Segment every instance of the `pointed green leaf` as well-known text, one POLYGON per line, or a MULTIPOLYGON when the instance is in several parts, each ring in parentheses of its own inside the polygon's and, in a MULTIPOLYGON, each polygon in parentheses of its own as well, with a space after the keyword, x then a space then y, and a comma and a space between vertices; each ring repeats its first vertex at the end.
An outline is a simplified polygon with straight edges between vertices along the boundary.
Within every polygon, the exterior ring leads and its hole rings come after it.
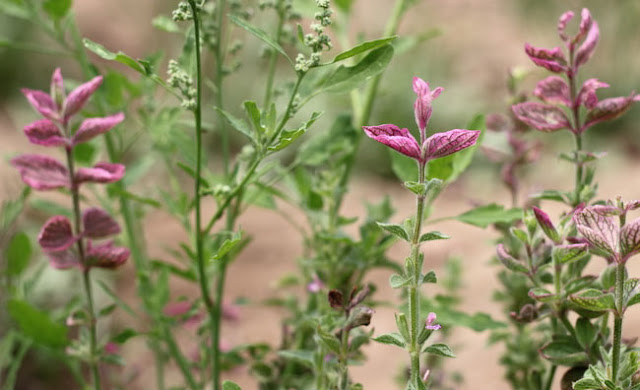
POLYGON ((293 360, 303 364, 311 368, 312 368, 314 364, 313 355, 313 351, 299 350, 281 350, 276 353, 280 356, 286 359, 293 360))
POLYGON ((576 333, 577 340, 584 349, 588 349, 595 341, 598 334, 598 329, 586 318, 582 317, 577 320, 575 329, 576 333))
POLYGON ((396 312, 395 316, 396 324, 399 331, 404 341, 405 340, 409 340, 410 338, 408 324, 406 317, 407 316, 403 313, 397 314, 396 312))
POLYGON ((281 46, 264 31, 261 29, 241 19, 234 15, 229 15, 230 20, 235 24, 247 31, 261 40, 270 46, 286 58, 289 63, 294 67, 296 65, 294 63, 281 46))
POLYGON ((636 278, 630 278, 625 281, 623 287, 623 302, 624 302, 623 306, 627 307, 636 304, 638 299, 640 299, 640 279, 636 278))
POLYGON ((165 15, 159 15, 152 20, 152 26, 158 29, 166 32, 175 33, 180 32, 180 29, 177 23, 170 18, 165 15))
POLYGON ((6 271, 9 276, 18 276, 28 267, 32 252, 31 244, 28 236, 23 232, 18 232, 12 237, 7 246, 4 254, 7 261, 7 267, 6 271))
POLYGON ((528 294, 531 298, 544 303, 548 303, 557 300, 557 296, 544 288, 534 287, 529 290, 528 294))
POLYGON ((393 345, 403 348, 406 346, 406 342, 400 334, 395 332, 383 334, 371 339, 377 342, 384 344, 393 345))
POLYGON ((421 243, 427 241, 437 240, 448 239, 451 237, 438 231, 433 231, 424 234, 420 236, 419 241, 421 243))
POLYGON ((588 355, 586 353, 580 346, 570 339, 563 338, 547 343, 540 351, 541 355, 546 359, 557 365, 576 366, 574 365, 583 364, 589 361, 588 355))
POLYGON ((370 50, 376 49, 380 47, 384 46, 390 43, 396 39, 396 35, 391 37, 385 38, 364 42, 346 51, 339 54, 330 62, 322 65, 327 65, 335 63, 352 57, 370 50))
POLYGON ((588 245, 573 244, 575 245, 570 245, 554 246, 552 252, 553 259, 559 264, 566 264, 574 262, 579 260, 585 257, 588 253, 588 245))
POLYGON ((318 326, 317 331, 317 335, 319 342, 325 346, 329 351, 336 354, 340 354, 341 347, 340 342, 337 337, 332 334, 327 332, 318 326))
POLYGON ((435 344, 431 345, 424 349, 424 352, 437 355, 440 356, 454 358, 455 356, 454 354, 448 345, 439 343, 440 344, 435 344))
POLYGON ((430 271, 426 274, 424 276, 422 279, 422 282, 423 284, 428 283, 437 283, 437 278, 435 273, 432 269, 432 271, 430 271))
POLYGON ((378 222, 376 224, 384 230, 407 242, 411 241, 410 240, 409 235, 403 226, 396 224, 390 224, 378 222))
POLYGON ((72 0, 47 0, 43 2, 42 6, 44 10, 51 18, 55 20, 59 20, 63 18, 69 11, 72 5, 72 0))
POLYGON ((570 295, 570 300, 578 306, 584 309, 592 311, 606 311, 615 309, 615 303, 613 294, 609 293, 602 293, 601 291, 594 289, 588 289, 576 294, 570 295))
POLYGON ((457 216, 456 219, 462 222, 478 227, 485 228, 492 224, 501 223, 510 223, 518 220, 522 218, 522 209, 518 208, 506 209, 502 206, 495 203, 478 207, 457 216))
POLYGON ((573 383, 573 390, 597 390, 602 389, 601 385, 595 380, 590 378, 583 378, 573 383))
POLYGON ((53 322, 46 312, 41 311, 24 301, 13 299, 8 302, 7 306, 7 310, 12 319, 16 322, 21 331, 24 335, 40 345, 56 348, 62 348, 68 344, 67 329, 64 324, 53 322))
POLYGON ((215 109, 220 113, 231 126, 231 127, 247 137, 255 144, 255 139, 253 133, 245 121, 232 115, 232 114, 220 108, 216 107, 215 109))

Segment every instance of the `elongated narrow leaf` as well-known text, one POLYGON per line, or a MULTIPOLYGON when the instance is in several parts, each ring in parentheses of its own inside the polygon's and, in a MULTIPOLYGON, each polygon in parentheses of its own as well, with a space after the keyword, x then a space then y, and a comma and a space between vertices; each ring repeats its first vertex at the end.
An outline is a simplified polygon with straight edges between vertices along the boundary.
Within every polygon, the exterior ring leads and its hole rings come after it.
POLYGON ((339 67, 321 82, 317 89, 314 93, 326 92, 337 93, 346 93, 356 88, 369 79, 379 74, 384 71, 392 59, 394 51, 391 45, 386 45, 368 53, 362 60, 355 65, 350 67, 344 66, 339 67))
POLYGON ((377 342, 384 344, 393 345, 403 348, 405 347, 406 343, 402 336, 399 333, 394 332, 383 334, 371 339, 377 342))
POLYGON ((615 309, 615 303, 613 294, 609 293, 602 293, 601 291, 593 289, 589 289, 580 293, 571 295, 570 300, 578 306, 584 309, 592 311, 606 311, 615 309))
POLYGON ((313 356, 313 352, 309 351, 299 350, 282 350, 277 352, 278 355, 286 359, 293 360, 297 362, 301 363, 311 368, 313 367, 314 363, 313 356))
POLYGON ((518 208, 506 209, 502 206, 494 203, 487 205, 478 207, 457 216, 456 219, 465 223, 483 228, 496 223, 509 223, 522 218, 522 209, 518 208))
POLYGON ((232 22, 247 31, 261 40, 270 46, 286 58, 289 63, 293 66, 295 66, 294 62, 290 58, 282 47, 263 30, 233 15, 228 16, 232 22))
POLYGON ((391 37, 385 38, 364 42, 346 51, 339 54, 329 63, 322 65, 327 65, 335 63, 352 57, 370 50, 376 49, 390 43, 396 39, 396 35, 391 37))
POLYGON ((220 108, 216 107, 215 109, 222 115, 231 126, 231 127, 247 137, 255 144, 255 139, 253 133, 245 121, 232 115, 232 114, 220 108))
POLYGON ((403 226, 395 224, 390 224, 378 222, 378 226, 389 233, 390 233, 403 240, 409 242, 410 240, 409 235, 403 226))
POLYGON ((420 236, 419 241, 420 242, 430 241, 435 240, 449 239, 451 237, 438 231, 433 231, 424 234, 420 236))
POLYGON ((455 355, 448 345, 444 344, 433 344, 424 349, 424 352, 437 355, 440 356, 453 358, 456 356, 455 355))

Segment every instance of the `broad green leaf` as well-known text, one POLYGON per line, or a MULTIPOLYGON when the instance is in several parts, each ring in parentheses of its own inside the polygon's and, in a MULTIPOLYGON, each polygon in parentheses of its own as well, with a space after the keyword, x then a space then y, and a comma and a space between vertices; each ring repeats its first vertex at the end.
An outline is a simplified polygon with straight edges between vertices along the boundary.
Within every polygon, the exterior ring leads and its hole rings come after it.
POLYGON ((575 330, 577 339, 580 344, 584 349, 588 349, 595 341, 598 334, 597 328, 591 323, 589 319, 582 317, 577 320, 575 330))
POLYGON ((231 381, 227 380, 225 380, 222 384, 222 390, 242 390, 241 387, 237 384, 231 381))
POLYGON ((588 253, 588 246, 554 246, 552 252, 553 259, 559 264, 567 264, 581 259, 585 257, 588 253))
POLYGON ((433 231, 431 232, 425 233, 420 236, 419 241, 421 243, 427 241, 437 240, 448 239, 451 237, 438 231, 433 231))
POLYGON ((501 223, 509 223, 521 219, 522 215, 522 209, 518 208, 506 209, 502 206, 494 203, 487 205, 478 207, 457 216, 456 219, 462 222, 478 227, 485 228, 492 224, 501 223))
POLYGON ((427 176, 430 180, 434 178, 441 179, 443 182, 450 183, 454 181, 468 168, 479 145, 481 145, 485 131, 485 120, 483 115, 476 115, 466 126, 466 130, 481 130, 481 133, 475 145, 455 153, 448 156, 429 161, 427 165, 427 176))
POLYGON ((72 0, 47 0, 43 2, 42 6, 44 10, 50 17, 56 21, 62 19, 67 14, 70 9, 72 5, 72 0))
POLYGON ((18 276, 28 267, 32 252, 31 243, 28 236, 23 232, 18 232, 12 237, 7 246, 4 254, 7 261, 7 274, 10 276, 18 276))
POLYGON ((615 303, 613 294, 609 293, 602 293, 601 291, 594 289, 588 289, 576 294, 570 295, 570 300, 578 306, 584 309, 592 311, 606 311, 615 309, 615 303))
POLYGON ((370 50, 373 50, 386 45, 392 42, 397 36, 393 36, 391 37, 385 38, 364 42, 346 51, 339 54, 330 62, 322 65, 327 65, 335 63, 352 57, 370 50))
POLYGON ((318 327, 317 330, 317 335, 319 342, 323 344, 327 349, 333 353, 339 354, 341 349, 341 344, 337 337, 329 333, 318 327))
POLYGON ((392 333, 388 333, 372 338, 376 342, 389 345, 395 345, 399 347, 404 348, 406 343, 402 336, 399 333, 393 332, 392 333))
POLYGON ((359 62, 353 66, 340 66, 326 77, 321 80, 314 92, 315 95, 322 92, 337 93, 346 93, 356 88, 369 79, 379 74, 384 71, 390 62, 393 56, 393 49, 391 45, 387 45, 371 51, 359 62))
POLYGON ((582 347, 574 342, 573 340, 566 338, 561 338, 548 343, 540 350, 541 355, 546 359, 557 365, 573 366, 586 363, 589 361, 588 356, 582 347))
POLYGON ((387 232, 392 234, 401 239, 407 242, 411 241, 410 240, 409 235, 403 226, 396 224, 389 224, 385 223, 377 222, 377 225, 381 228, 387 232))
POLYGON ((312 368, 314 364, 313 355, 313 351, 299 350, 281 350, 276 353, 280 356, 286 359, 293 360, 303 364, 311 368, 312 368))
MULTIPOLYGON (((419 184, 415 181, 418 177, 418 165, 414 159, 389 149, 388 151, 391 161, 391 167, 393 172, 399 180, 405 183, 405 187, 408 183, 412 183, 419 184)), ((418 191, 421 189, 417 188, 415 189, 418 191)), ((424 186, 424 184, 420 184, 420 185, 424 186)))
POLYGON ((573 383, 573 390, 597 390, 602 389, 602 387, 596 380, 589 378, 583 378, 573 383))
POLYGON ((390 283, 391 287, 395 289, 403 287, 407 285, 411 282, 411 279, 403 277, 402 275, 396 274, 392 274, 390 278, 390 283))
POLYGON ((440 356, 454 358, 455 356, 454 354, 448 345, 439 343, 440 344, 434 344, 429 346, 424 349, 424 352, 437 355, 440 356))
POLYGON ((229 17, 232 22, 247 31, 261 40, 270 46, 285 57, 292 66, 296 66, 294 63, 281 46, 264 31, 261 29, 241 19, 234 15, 230 15, 229 17))
POLYGON ((131 328, 127 328, 122 331, 113 337, 112 337, 111 341, 112 341, 118 344, 123 344, 125 343, 130 339, 139 335, 141 334, 137 332, 137 331, 131 328))
POLYGON ((215 109, 222 115, 231 126, 231 127, 247 137, 254 143, 256 142, 253 133, 245 121, 232 115, 232 114, 220 108, 216 107, 215 109))
POLYGON ((23 334, 38 344, 54 348, 62 348, 68 344, 67 329, 65 325, 53 322, 46 313, 41 311, 24 301, 13 299, 8 302, 7 307, 8 312, 11 317, 17 324, 23 334))
POLYGON ((152 20, 152 25, 156 28, 163 31, 174 33, 180 32, 180 29, 177 23, 165 15, 159 15, 152 20))

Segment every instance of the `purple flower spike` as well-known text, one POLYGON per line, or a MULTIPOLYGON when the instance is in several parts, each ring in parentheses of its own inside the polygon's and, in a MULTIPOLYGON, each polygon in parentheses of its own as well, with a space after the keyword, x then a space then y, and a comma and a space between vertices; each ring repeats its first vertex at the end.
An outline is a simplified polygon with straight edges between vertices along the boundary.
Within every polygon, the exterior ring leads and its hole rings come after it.
POLYGON ((108 131, 124 120, 124 113, 119 113, 111 116, 100 118, 91 118, 84 120, 75 134, 72 139, 72 144, 75 145, 88 141, 99 135, 108 131))
POLYGON ((66 121, 70 117, 80 111, 89 98, 101 84, 103 80, 102 76, 98 76, 87 82, 81 85, 69 93, 68 97, 65 99, 63 111, 63 117, 66 121))
POLYGON ((391 124, 383 124, 385 125, 373 126, 362 126, 367 136, 405 155, 420 161, 421 157, 420 148, 417 141, 415 139, 406 128, 399 128, 398 126, 391 124))
POLYGON ((66 250, 75 243, 76 239, 73 235, 72 226, 68 218, 61 216, 54 216, 47 221, 39 234, 38 239, 39 244, 45 252, 57 252, 66 250))
POLYGON ((441 325, 439 324, 435 324, 436 318, 436 314, 432 312, 431 311, 428 315, 425 328, 431 330, 437 330, 441 329, 441 325))
POLYGON ((47 253, 51 266, 57 269, 68 269, 74 267, 80 267, 80 262, 77 256, 74 251, 68 250, 56 252, 51 252, 47 253))
POLYGON ((433 159, 447 156, 474 145, 480 135, 480 131, 455 129, 445 132, 434 134, 425 141, 425 160, 427 161, 433 159))
POLYGON ((414 104, 414 111, 415 119, 421 134, 421 140, 426 139, 426 128, 432 113, 432 100, 439 96, 443 89, 442 87, 438 87, 431 91, 428 83, 417 77, 413 77, 413 90, 418 96, 414 104))
POLYGON ((46 146, 63 146, 67 145, 67 140, 63 135, 58 127, 49 119, 42 119, 25 126, 24 130, 25 134, 31 143, 46 146))
POLYGON ((540 209, 536 207, 532 207, 535 216, 540 226, 547 237, 553 241, 558 244, 562 241, 556 229, 548 215, 540 209))
POLYGON ((24 182, 31 187, 37 190, 49 190, 65 187, 70 188, 69 174, 67 168, 55 159, 47 156, 37 155, 22 155, 11 160, 11 164, 18 169, 24 182))
POLYGON ((574 215, 575 224, 578 231, 593 246, 604 251, 613 258, 617 258, 619 249, 619 228, 613 217, 609 216, 604 216, 598 213, 590 207, 586 207, 574 215))
POLYGON ((565 32, 567 24, 573 18, 574 14, 572 11, 568 11, 561 15, 558 21, 557 27, 558 33, 560 37, 563 41, 567 41, 569 39, 568 38, 565 32))
POLYGON ((91 238, 102 238, 117 234, 121 231, 120 227, 116 221, 105 211, 99 208, 90 208, 84 211, 82 219, 84 228, 84 236, 91 238))
POLYGON ((533 92, 533 94, 544 102, 553 104, 557 103, 569 106, 571 105, 571 101, 569 87, 563 79, 557 76, 550 76, 537 83, 537 85, 533 92))
POLYGON ((588 128, 598 123, 605 121, 614 119, 620 116, 630 108, 631 104, 635 101, 640 101, 640 96, 633 93, 630 96, 610 98, 599 101, 591 111, 589 111, 586 117, 584 125, 580 131, 584 131, 588 128))
POLYGON ((85 182, 104 183, 110 183, 118 181, 124 176, 125 170, 125 166, 120 164, 106 163, 98 163, 92 168, 79 168, 76 173, 75 179, 78 184, 85 182))
POLYGON ((567 67, 564 55, 559 47, 551 49, 537 48, 532 46, 527 43, 525 46, 525 52, 534 63, 551 71, 557 73, 566 71, 567 67))
POLYGON ((49 95, 44 92, 36 90, 26 89, 26 88, 21 90, 22 92, 33 107, 42 115, 46 118, 57 122, 60 118, 58 105, 54 101, 49 95))
POLYGON ((578 94, 577 99, 577 104, 583 104, 586 108, 591 109, 595 108, 598 102, 598 99, 596 94, 596 90, 600 88, 608 88, 609 84, 600 81, 594 78, 585 81, 582 86, 578 94))
POLYGON ((512 106, 512 110, 514 114, 519 120, 532 127, 541 131, 550 132, 566 128, 571 129, 571 124, 561 109, 552 105, 547 105, 535 102, 524 102, 512 106))
POLYGON ((130 255, 129 249, 122 247, 114 247, 112 241, 101 245, 93 246, 90 240, 87 246, 86 257, 88 266, 101 268, 112 269, 116 268, 124 264, 130 255))
POLYGON ((593 21, 590 28, 585 40, 582 44, 578 49, 575 55, 575 69, 584 64, 590 59, 594 51, 596 46, 599 39, 599 28, 597 23, 593 21))

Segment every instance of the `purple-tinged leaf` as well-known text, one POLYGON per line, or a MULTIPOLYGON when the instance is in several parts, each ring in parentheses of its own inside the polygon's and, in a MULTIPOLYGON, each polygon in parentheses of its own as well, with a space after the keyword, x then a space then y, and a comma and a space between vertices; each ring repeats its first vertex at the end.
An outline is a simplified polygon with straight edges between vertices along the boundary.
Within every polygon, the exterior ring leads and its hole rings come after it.
POLYGON ((121 229, 117 222, 105 211, 99 208, 92 207, 83 212, 83 235, 90 238, 102 238, 120 233, 121 229))
POLYGON ((110 183, 118 181, 124 176, 125 170, 125 166, 120 164, 106 163, 99 163, 90 168, 79 168, 76 173, 75 180, 78 184, 85 182, 104 183, 110 183))
POLYGON ((535 300, 546 303, 554 301, 558 299, 557 295, 556 295, 552 293, 546 289, 537 287, 535 287, 530 289, 528 293, 529 297, 535 300))
POLYGON ((593 25, 595 24, 589 11, 587 8, 583 8, 581 12, 581 20, 578 33, 573 37, 572 42, 573 45, 580 43, 584 38, 591 30, 593 25))
POLYGON ((115 247, 112 242, 94 246, 92 244, 89 240, 86 251, 87 267, 94 267, 112 269, 116 268, 124 264, 129 257, 130 253, 129 249, 122 247, 115 247))
POLYGON ((559 103, 567 106, 571 106, 571 103, 569 87, 563 79, 557 76, 550 76, 537 83, 537 85, 533 92, 535 96, 547 103, 559 103))
POLYGON ((108 131, 124 120, 124 113, 119 113, 107 117, 95 118, 91 118, 84 120, 75 134, 72 139, 73 145, 76 145, 80 143, 86 142, 99 135, 108 131))
POLYGON ((432 100, 439 96, 443 89, 442 87, 437 87, 432 91, 428 83, 417 77, 413 77, 413 90, 418 96, 414 104, 414 112, 416 123, 420 131, 421 137, 422 140, 426 138, 426 127, 432 113, 432 100))
POLYGON ((59 128, 49 119, 41 119, 24 127, 25 134, 31 143, 46 146, 63 146, 67 145, 67 140, 63 135, 59 128))
POLYGON ((632 256, 640 252, 640 219, 637 219, 623 226, 620 232, 620 243, 622 255, 623 257, 622 261, 625 261, 632 256))
POLYGON ((71 223, 67 217, 61 216, 54 216, 47 221, 42 228, 38 237, 38 241, 44 252, 53 252, 64 251, 74 244, 77 239, 74 237, 71 223))
POLYGON ((550 132, 566 128, 571 129, 571 125, 568 119, 562 110, 556 106, 543 104, 534 102, 524 102, 512 106, 512 110, 517 119, 534 128, 541 131, 550 132))
POLYGON ((64 81, 62 76, 60 68, 56 68, 52 76, 50 88, 50 96, 57 106, 58 107, 62 106, 66 96, 64 85, 64 81))
POLYGON ((556 243, 560 243, 562 241, 559 234, 556 229, 548 215, 540 209, 536 207, 532 207, 536 219, 537 219, 538 223, 547 237, 556 243))
POLYGON ((398 126, 391 124, 383 124, 385 125, 373 126, 362 126, 367 136, 407 156, 408 156, 420 161, 420 148, 417 141, 415 139, 406 128, 399 128, 398 126))
POLYGON ((594 78, 585 81, 582 86, 578 94, 577 99, 577 104, 583 104, 586 108, 591 109, 595 108, 598 102, 596 90, 600 88, 608 88, 609 84, 600 81, 594 78))
POLYGON ((574 218, 577 230, 593 246, 605 252, 613 258, 618 257, 619 243, 619 228, 614 217, 600 215, 595 211, 591 205, 574 214, 574 218))
POLYGON ((565 32, 568 22, 573 18, 574 14, 572 11, 567 11, 561 15, 558 21, 557 27, 558 33, 560 37, 563 41, 567 41, 569 39, 568 38, 565 32))
POLYGON ((587 62, 591 57, 594 51, 599 39, 599 28, 597 23, 593 21, 590 28, 585 40, 582 44, 578 49, 575 55, 574 64, 574 68, 576 69, 587 62))
POLYGON ((622 210, 619 209, 619 208, 612 205, 594 205, 589 208, 595 213, 602 216, 607 217, 614 216, 618 216, 622 214, 622 210))
POLYGON ((588 244, 584 243, 579 244, 559 245, 554 247, 552 251, 552 255, 554 260, 559 264, 567 264, 581 259, 588 254, 588 244))
POLYGON ((102 76, 97 76, 91 80, 77 87, 77 88, 70 92, 64 103, 63 112, 63 116, 66 120, 73 115, 80 111, 90 97, 101 84, 103 79, 102 76))
POLYGON ((632 93, 631 96, 610 98, 599 101, 593 109, 589 111, 586 117, 584 126, 582 127, 582 131, 598 123, 605 121, 614 119, 620 116, 629 109, 632 103, 638 99, 639 95, 632 93))
POLYGON ((474 145, 480 135, 480 131, 455 129, 445 132, 434 134, 425 141, 425 160, 427 161, 433 159, 447 156, 474 145))
POLYGON ((57 252, 48 252, 47 256, 49 259, 51 266, 57 269, 68 269, 74 267, 80 267, 80 262, 78 257, 74 251, 70 250, 64 250, 57 252))
POLYGON ((57 105, 49 95, 42 91, 27 89, 21 89, 22 92, 33 107, 42 115, 46 118, 56 121, 60 119, 59 108, 57 105))
POLYGON ((631 201, 624 203, 624 207, 625 211, 635 210, 636 209, 640 208, 640 200, 634 200, 632 201, 631 201))
POLYGON ((12 159, 11 164, 18 169, 24 182, 31 187, 37 190, 49 190, 65 187, 70 188, 69 174, 67 168, 55 159, 47 156, 37 155, 23 155, 12 159))
POLYGON ((517 260, 507 252, 503 244, 499 244, 496 249, 497 256, 500 262, 508 269, 515 272, 520 272, 525 274, 529 273, 529 269, 521 262, 517 260))
POLYGON ((537 48, 532 46, 527 43, 525 46, 525 52, 535 64, 556 73, 567 71, 566 60, 561 49, 558 47, 551 49, 537 48))

